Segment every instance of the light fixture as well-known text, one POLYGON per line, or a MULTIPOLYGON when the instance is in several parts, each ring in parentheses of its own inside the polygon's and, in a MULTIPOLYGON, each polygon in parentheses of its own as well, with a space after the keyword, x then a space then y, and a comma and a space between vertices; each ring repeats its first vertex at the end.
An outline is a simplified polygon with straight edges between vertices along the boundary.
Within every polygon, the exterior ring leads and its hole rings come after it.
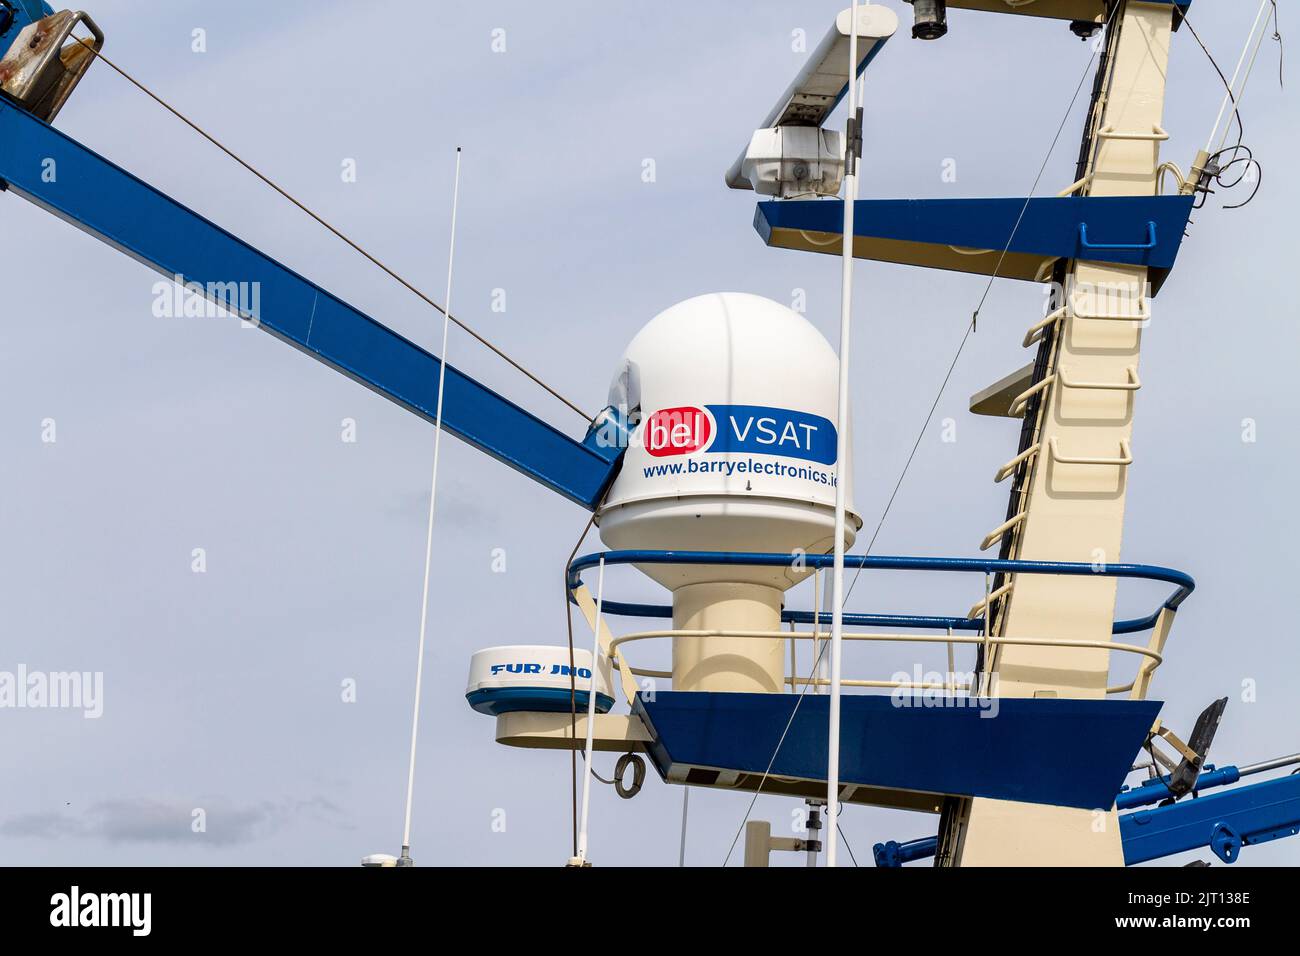
POLYGON ((912 28, 912 37, 924 40, 936 40, 947 34, 946 11, 946 0, 906 0, 914 7, 914 24, 912 28))

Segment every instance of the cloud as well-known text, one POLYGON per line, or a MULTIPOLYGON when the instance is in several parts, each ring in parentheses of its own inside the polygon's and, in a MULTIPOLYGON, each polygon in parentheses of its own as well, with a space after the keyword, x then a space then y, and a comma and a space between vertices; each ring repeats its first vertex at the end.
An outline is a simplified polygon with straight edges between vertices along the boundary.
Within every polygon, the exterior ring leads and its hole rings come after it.
POLYGON ((215 848, 257 842, 305 817, 332 824, 341 829, 351 829, 351 825, 339 819, 343 811, 324 797, 318 796, 307 800, 265 801, 240 807, 223 800, 162 800, 147 798, 125 798, 98 802, 79 815, 57 812, 18 815, 0 823, 0 834, 13 837, 40 839, 56 839, 68 836, 100 838, 111 843, 179 843, 196 839, 215 848), (202 818, 204 830, 196 832, 193 825, 202 818))
POLYGON ((49 839, 81 833, 81 828, 77 821, 61 813, 53 812, 28 814, 11 817, 0 824, 0 835, 24 838, 49 839))
MULTIPOLYGON (((436 526, 452 530, 482 532, 496 530, 499 526, 498 511, 485 502, 481 490, 464 481, 439 477, 435 520, 436 526)), ((394 495, 388 511, 404 520, 427 520, 429 501, 429 488, 425 486, 418 489, 399 492, 394 495)))

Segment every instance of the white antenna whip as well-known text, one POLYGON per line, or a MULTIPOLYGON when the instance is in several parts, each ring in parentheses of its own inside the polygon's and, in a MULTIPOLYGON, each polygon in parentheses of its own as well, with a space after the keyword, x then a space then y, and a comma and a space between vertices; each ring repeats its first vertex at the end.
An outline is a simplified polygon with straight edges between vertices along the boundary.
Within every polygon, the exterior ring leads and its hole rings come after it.
MULTIPOLYGON (((1213 128, 1207 141, 1205 150, 1208 154, 1214 147, 1214 140, 1230 104, 1236 109, 1240 109, 1240 101, 1244 92, 1245 80, 1240 90, 1236 90, 1237 82, 1251 47, 1251 42, 1254 38, 1271 0, 1262 0, 1258 12, 1231 79, 1213 128)), ((1225 142, 1231 125, 1230 120, 1223 132, 1223 137, 1217 147, 1221 150, 1225 142)), ((1263 38, 1263 33, 1260 33, 1260 42, 1255 45, 1256 55, 1263 38)), ((1252 69, 1255 57, 1251 56, 1252 69)))
POLYGON ((846 516, 845 466, 848 444, 850 334, 852 302, 854 215, 857 196, 857 169, 861 139, 856 69, 858 58, 858 1, 852 0, 848 76, 848 129, 845 160, 846 167, 842 254, 842 291, 839 354, 836 479, 833 548, 832 613, 827 790, 828 832, 826 866, 836 867, 839 794, 841 671, 844 579, 844 543, 846 516))
POLYGON ((683 797, 681 827, 678 866, 685 867, 685 862, 687 838, 687 826, 688 820, 689 798, 690 791, 689 786, 683 785, 683 797))
POLYGON ((448 262, 446 291, 435 417, 434 449, 430 489, 425 558, 416 675, 402 849, 397 865, 409 867, 414 865, 410 855, 410 838, 424 654, 427 625, 432 547, 443 410, 443 405, 451 306, 451 297, 461 161, 461 149, 457 146, 448 262))

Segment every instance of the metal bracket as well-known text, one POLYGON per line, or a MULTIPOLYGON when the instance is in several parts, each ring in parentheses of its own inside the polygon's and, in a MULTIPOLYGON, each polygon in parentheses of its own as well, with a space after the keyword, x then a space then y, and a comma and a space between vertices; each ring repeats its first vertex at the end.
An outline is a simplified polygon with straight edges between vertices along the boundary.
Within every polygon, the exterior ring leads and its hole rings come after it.
POLYGON ((1243 843, 1242 837, 1228 824, 1219 821, 1214 827, 1210 842, 1210 848, 1220 860, 1228 864, 1235 863, 1243 843))
POLYGON ((1191 761, 1201 760, 1201 755, 1197 753, 1168 728, 1158 724, 1152 735, 1161 737, 1183 757, 1191 761))
POLYGON ((0 61, 0 89, 18 102, 24 109, 45 122, 53 120, 87 71, 104 43, 104 34, 85 12, 61 11, 25 27, 0 61), (94 37, 92 44, 73 37, 71 32, 82 23, 94 37))
POLYGON ((1157 244, 1157 230, 1156 223, 1150 219, 1147 223, 1147 240, 1142 243, 1104 243, 1090 242, 1088 238, 1088 228, 1086 222, 1079 222, 1079 238, 1081 247, 1088 250, 1113 250, 1142 251, 1154 249, 1157 244))

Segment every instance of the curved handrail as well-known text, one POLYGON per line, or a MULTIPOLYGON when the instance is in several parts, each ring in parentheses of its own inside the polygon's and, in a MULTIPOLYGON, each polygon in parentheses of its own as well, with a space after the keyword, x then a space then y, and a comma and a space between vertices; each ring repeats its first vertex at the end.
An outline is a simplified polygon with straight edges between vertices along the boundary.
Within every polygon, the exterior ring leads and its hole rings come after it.
MULTIPOLYGON (((1159 581, 1176 585, 1175 591, 1148 616, 1113 622, 1112 634, 1136 633, 1153 627, 1162 609, 1176 610, 1195 589, 1195 580, 1184 572, 1162 566, 1138 564, 1095 565, 1087 563, 1004 559, 845 555, 845 568, 995 574, 1038 574, 1124 578, 1159 581)), ((795 559, 791 554, 696 551, 622 550, 578 556, 569 566, 568 579, 570 593, 580 585, 582 572, 599 564, 639 564, 731 565, 755 567, 791 567, 795 559)), ((844 613, 843 619, 846 626, 875 626, 976 631, 984 629, 984 618, 892 614, 844 613)), ((672 618, 672 606, 603 600, 604 614, 649 618, 672 618)), ((805 624, 829 620, 826 612, 782 610, 782 623, 805 624)), ((833 567, 833 555, 808 555, 798 558, 803 569, 812 570, 833 567)))

